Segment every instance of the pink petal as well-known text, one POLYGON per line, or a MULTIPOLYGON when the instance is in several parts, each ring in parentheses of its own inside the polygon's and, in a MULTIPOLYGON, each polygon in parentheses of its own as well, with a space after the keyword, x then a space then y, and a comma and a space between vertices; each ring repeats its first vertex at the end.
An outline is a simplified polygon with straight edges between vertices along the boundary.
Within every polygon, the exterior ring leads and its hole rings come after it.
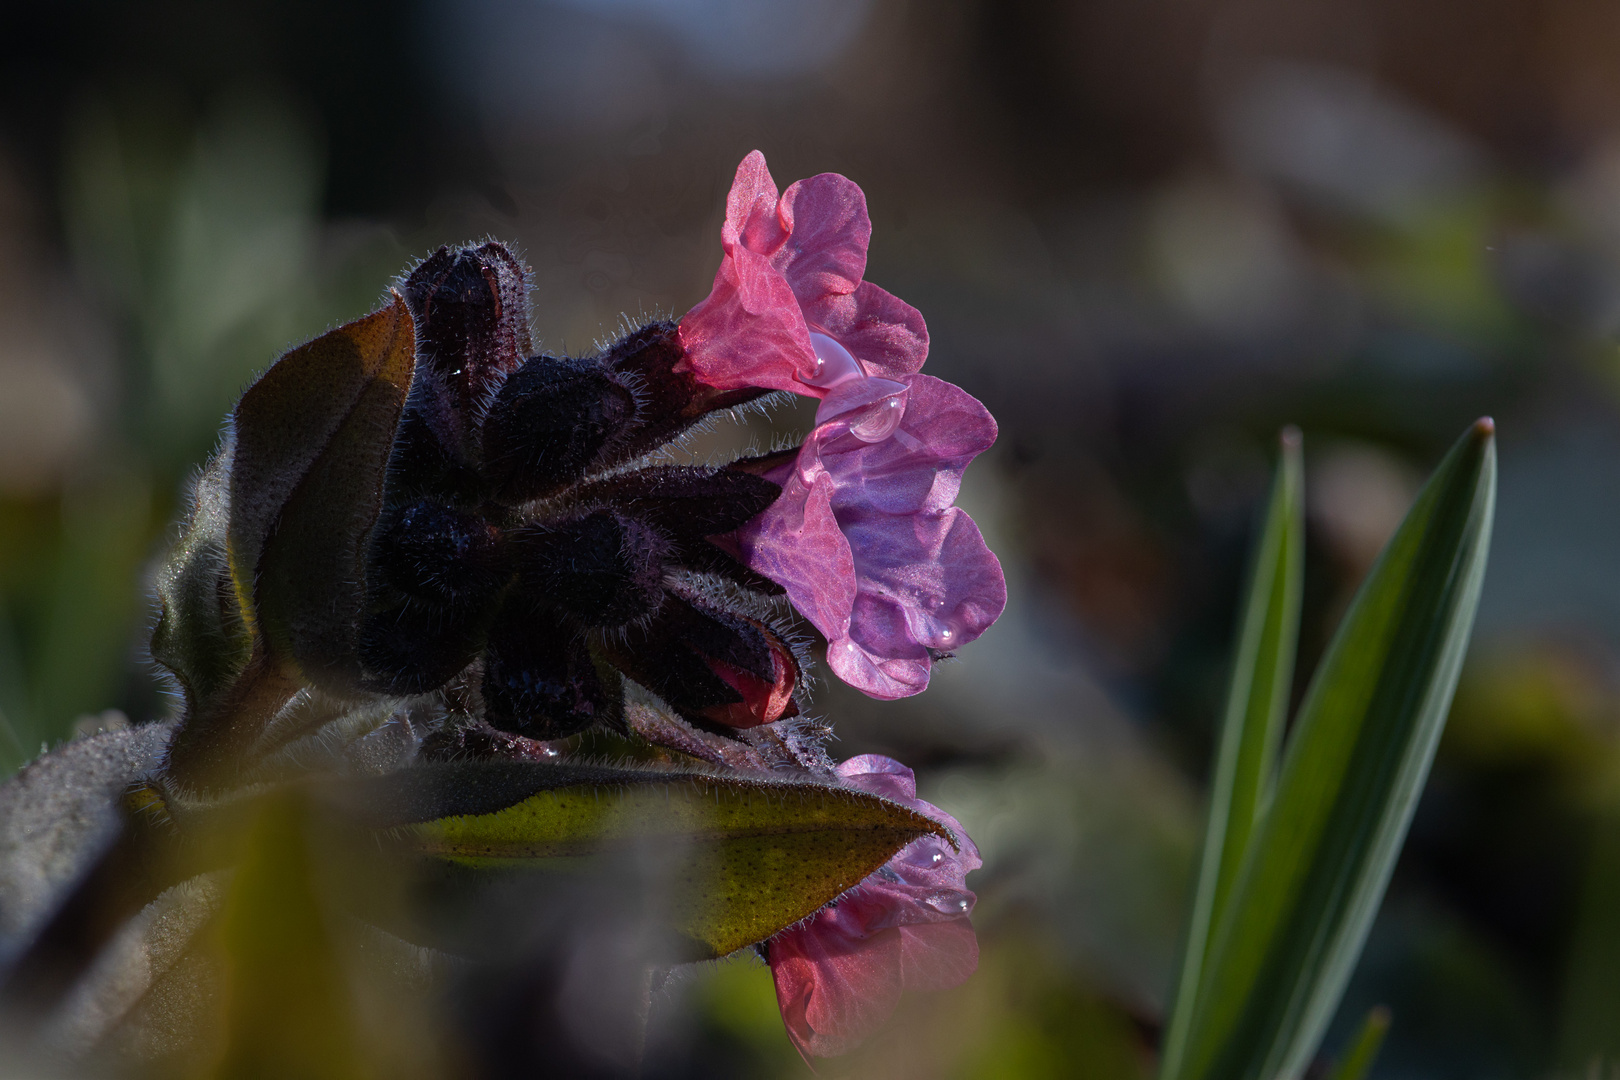
POLYGON ((863 192, 856 184, 839 174, 825 173, 791 184, 781 199, 779 216, 789 233, 781 247, 772 253, 772 261, 792 287, 802 306, 806 307, 830 297, 841 297, 853 293, 863 278, 872 228, 863 192))
POLYGON ((976 937, 970 923, 965 919, 900 927, 902 987, 907 990, 943 990, 959 985, 972 975, 977 968, 979 953, 976 937))
POLYGON ((790 287, 764 257, 739 245, 720 265, 711 294, 683 318, 678 330, 685 357, 682 364, 704 383, 722 391, 750 387, 803 391, 801 376, 814 376, 816 360, 809 334, 790 287))
POLYGON ((778 190, 770 174, 763 154, 757 149, 748 154, 738 166, 727 198, 725 222, 722 227, 722 245, 728 255, 740 241, 755 252, 768 253, 775 250, 786 236, 786 230, 778 215, 778 190))
POLYGON ((744 564, 785 587, 796 609, 828 637, 842 637, 846 632, 857 589, 853 555, 831 509, 833 482, 824 472, 813 474, 809 484, 797 470, 785 480, 783 493, 769 510, 736 534, 738 552, 744 564))
POLYGON ((864 755, 842 763, 836 771, 843 783, 889 798, 948 825, 959 840, 955 849, 937 836, 926 836, 908 845, 877 872, 810 919, 770 940, 767 949, 783 1017, 793 1043, 804 1056, 831 1056, 846 1052, 888 1020, 904 989, 939 990, 959 984, 976 970, 979 950, 968 918, 975 899, 965 886, 966 874, 980 865, 978 851, 954 818, 916 796, 913 772, 895 760, 878 755, 864 755))
POLYGON ((869 375, 895 379, 917 372, 926 360, 929 346, 929 336, 923 317, 915 308, 875 285, 863 281, 851 294, 827 296, 804 304, 804 318, 834 338, 861 362, 869 375))
POLYGON ((849 937, 823 923, 819 914, 811 923, 784 932, 769 942, 768 950, 780 1009, 791 1040, 803 1056, 828 1057, 846 1053, 883 1025, 897 1005, 902 992, 903 944, 898 930, 888 930, 872 937, 849 937))

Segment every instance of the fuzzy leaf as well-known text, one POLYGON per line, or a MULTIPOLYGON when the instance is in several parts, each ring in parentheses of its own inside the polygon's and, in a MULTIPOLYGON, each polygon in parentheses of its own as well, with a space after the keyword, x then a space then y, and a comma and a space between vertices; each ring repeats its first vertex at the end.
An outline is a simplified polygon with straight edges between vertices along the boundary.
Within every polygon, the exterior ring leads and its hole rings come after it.
POLYGON ((149 645, 153 658, 175 673, 187 696, 187 714, 192 715, 220 696, 247 666, 253 637, 230 577, 227 536, 230 522, 230 477, 234 447, 229 440, 197 480, 193 491, 191 512, 183 531, 155 580, 160 615, 149 645))
POLYGON ((534 864, 541 860, 614 853, 652 855, 669 868, 667 910, 675 928, 717 957, 763 940, 811 914, 880 868, 907 843, 927 833, 950 837, 945 827, 903 806, 861 791, 807 780, 558 764, 490 763, 416 769, 382 781, 363 797, 372 810, 412 824, 405 831, 416 850, 474 867, 495 868, 534 864))
POLYGON ((230 546, 232 572, 239 596, 252 595, 252 608, 273 655, 292 664, 310 684, 341 690, 355 689, 360 678, 354 636, 364 588, 363 561, 369 535, 381 507, 385 474, 414 365, 412 318, 398 296, 387 308, 328 333, 284 356, 245 394, 235 413, 236 451, 232 470, 230 546))

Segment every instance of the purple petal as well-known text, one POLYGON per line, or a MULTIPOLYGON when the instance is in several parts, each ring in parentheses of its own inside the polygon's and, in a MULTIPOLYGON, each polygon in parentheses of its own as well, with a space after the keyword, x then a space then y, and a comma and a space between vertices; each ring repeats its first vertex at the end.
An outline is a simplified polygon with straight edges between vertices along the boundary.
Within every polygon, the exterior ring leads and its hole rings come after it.
POLYGON ((981 865, 977 850, 955 819, 915 796, 914 774, 901 763, 879 755, 865 755, 842 763, 836 772, 846 784, 892 799, 947 824, 958 837, 959 851, 934 835, 915 840, 880 870, 801 925, 779 934, 768 943, 768 955, 784 1020, 793 1043, 805 1056, 830 1056, 847 1052, 889 1019, 904 989, 940 990, 960 984, 977 968, 978 949, 969 918, 976 897, 965 886, 965 874, 981 865))
POLYGON ((770 508, 737 533, 737 551, 746 564, 785 587, 792 602, 828 639, 828 665, 841 679, 872 696, 887 700, 912 695, 927 687, 931 666, 930 649, 948 651, 974 640, 999 617, 1007 599, 1001 566, 966 513, 952 506, 966 464, 995 441, 996 425, 982 404, 954 385, 926 376, 907 376, 905 413, 892 437, 871 444, 853 434, 870 381, 840 385, 823 403, 834 415, 815 429, 792 466, 779 469, 771 478, 783 484, 783 494, 770 508), (840 401, 848 403, 852 411, 838 412, 840 401))

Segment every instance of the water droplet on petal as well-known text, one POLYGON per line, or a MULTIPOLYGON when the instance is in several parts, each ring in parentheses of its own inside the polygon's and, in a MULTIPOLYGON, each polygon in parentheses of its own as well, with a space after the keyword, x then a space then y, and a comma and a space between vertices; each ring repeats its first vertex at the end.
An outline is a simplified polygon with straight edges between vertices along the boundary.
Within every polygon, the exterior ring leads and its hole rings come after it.
POLYGON ((892 436, 904 415, 904 397, 898 394, 883 399, 869 408, 861 417, 850 424, 849 430, 857 439, 870 444, 882 442, 892 436))
POLYGON ((931 857, 931 861, 936 865, 943 861, 944 857, 943 853, 938 851, 934 851, 931 857))
POLYGON ((854 438, 869 444, 882 442, 895 434, 905 414, 908 391, 907 384, 898 381, 874 377, 867 377, 857 380, 849 380, 829 392, 817 410, 816 423, 820 425, 835 420, 841 421, 854 438))
POLYGON ((929 895, 925 900, 925 904, 944 914, 955 915, 964 914, 968 912, 970 904, 967 894, 954 890, 942 890, 929 895))
POLYGON ((817 360, 816 373, 805 381, 810 385, 823 388, 831 388, 849 380, 866 377, 865 371, 851 353, 830 336, 812 331, 809 336, 817 360))

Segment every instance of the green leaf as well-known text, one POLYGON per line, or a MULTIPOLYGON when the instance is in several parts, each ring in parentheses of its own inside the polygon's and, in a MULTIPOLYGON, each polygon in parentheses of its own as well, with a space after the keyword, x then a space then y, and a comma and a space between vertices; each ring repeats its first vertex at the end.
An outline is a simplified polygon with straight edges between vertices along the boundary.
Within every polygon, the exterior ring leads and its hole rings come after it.
POLYGON ((1391 1012, 1384 1006, 1376 1006, 1370 1010, 1354 1040, 1341 1060, 1330 1075, 1329 1080, 1364 1080, 1375 1062, 1391 1023, 1391 1012))
POLYGON ((1257 829, 1214 936, 1190 1024, 1181 1076, 1207 1080, 1294 1078, 1307 1066, 1336 1007, 1387 885, 1444 725, 1466 648, 1484 573, 1495 491, 1494 427, 1485 419, 1471 428, 1441 463, 1361 587, 1316 672, 1285 753, 1274 797, 1257 829))
POLYGON ((1286 718, 1298 633, 1304 539, 1302 470, 1299 431, 1289 427, 1280 438, 1281 455, 1250 572, 1220 736, 1195 897, 1184 934, 1182 966, 1173 1000, 1173 1013, 1161 1050, 1161 1075, 1174 1077, 1180 1069, 1194 1004, 1208 950, 1211 927, 1217 924, 1244 856, 1251 833, 1271 795, 1275 774, 1275 759, 1286 718))
POLYGON ((616 767, 493 762, 413 769, 373 783, 357 800, 380 826, 399 822, 413 849, 471 867, 496 869, 597 854, 653 852, 669 868, 667 910, 675 928, 716 957, 765 939, 808 916, 880 868, 906 844, 927 833, 955 841, 944 826, 908 808, 867 792, 805 780, 616 767))

